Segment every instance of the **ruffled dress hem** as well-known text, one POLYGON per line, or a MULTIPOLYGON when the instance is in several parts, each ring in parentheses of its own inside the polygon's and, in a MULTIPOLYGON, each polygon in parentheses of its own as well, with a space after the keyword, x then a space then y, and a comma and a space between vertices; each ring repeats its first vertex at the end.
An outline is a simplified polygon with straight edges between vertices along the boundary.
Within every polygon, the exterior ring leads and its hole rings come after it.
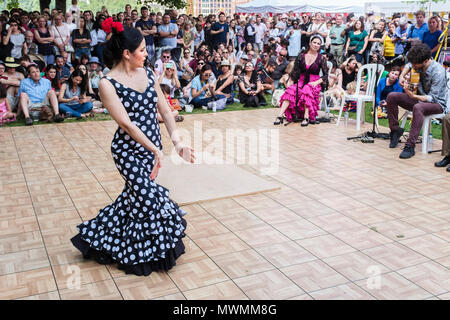
MULTIPOLYGON (((139 276, 148 276, 154 271, 167 271, 176 265, 176 261, 181 255, 185 253, 185 246, 181 239, 176 243, 174 248, 168 249, 165 253, 165 258, 137 264, 124 264, 114 260, 111 255, 104 251, 97 250, 91 247, 88 242, 83 239, 81 233, 79 233, 71 239, 72 244, 80 251, 85 259, 92 259, 96 261, 100 264, 110 264, 117 263, 118 269, 125 271, 126 274, 133 274, 139 276)), ((180 218, 183 225, 185 228, 187 224, 184 218, 180 218)), ((183 233, 182 237, 186 236, 183 233)))

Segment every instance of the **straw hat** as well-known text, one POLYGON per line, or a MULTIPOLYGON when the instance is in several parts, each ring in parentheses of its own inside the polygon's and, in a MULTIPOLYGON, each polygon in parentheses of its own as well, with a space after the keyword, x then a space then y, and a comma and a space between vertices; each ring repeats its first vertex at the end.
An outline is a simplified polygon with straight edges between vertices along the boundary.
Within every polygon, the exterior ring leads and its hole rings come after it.
POLYGON ((12 57, 6 57, 5 62, 6 63, 4 63, 6 67, 12 68, 16 68, 20 66, 18 63, 16 63, 14 58, 12 57))

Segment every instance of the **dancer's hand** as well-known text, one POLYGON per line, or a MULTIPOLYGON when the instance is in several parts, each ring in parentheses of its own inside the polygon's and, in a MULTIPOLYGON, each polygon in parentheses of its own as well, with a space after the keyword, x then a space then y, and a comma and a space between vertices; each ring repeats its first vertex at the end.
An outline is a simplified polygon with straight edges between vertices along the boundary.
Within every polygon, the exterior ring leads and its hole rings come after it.
POLYGON ((150 175, 150 179, 153 180, 155 180, 158 175, 159 171, 159 170, 161 167, 162 162, 163 154, 160 150, 156 150, 158 151, 154 152, 154 166, 152 171, 150 175))
POLYGON ((193 149, 180 143, 176 146, 175 147, 177 152, 181 158, 190 163, 194 163, 196 158, 193 149))

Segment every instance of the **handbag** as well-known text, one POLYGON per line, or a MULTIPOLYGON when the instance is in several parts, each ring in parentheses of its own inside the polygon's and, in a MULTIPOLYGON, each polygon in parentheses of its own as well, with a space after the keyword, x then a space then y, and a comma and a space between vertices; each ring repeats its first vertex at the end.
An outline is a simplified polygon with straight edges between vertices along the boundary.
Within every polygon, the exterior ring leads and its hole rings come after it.
POLYGON ((284 94, 285 90, 283 89, 275 89, 272 96, 272 102, 271 102, 273 107, 280 107, 281 97, 284 94))
POLYGON ((67 44, 66 46, 65 44, 64 50, 69 53, 73 53, 75 51, 72 45, 71 44, 67 44))
MULTIPOLYGON (((69 53, 73 53, 74 51, 74 50, 73 46, 69 43, 68 44, 64 46, 64 50, 69 53)), ((57 26, 55 24, 55 27, 60 37, 62 42, 64 42, 64 41, 61 35, 57 26)))
POLYGON ((216 109, 217 110, 222 110, 226 108, 226 103, 227 99, 226 97, 221 99, 211 101, 207 103, 208 110, 213 110, 214 105, 215 103, 216 109))

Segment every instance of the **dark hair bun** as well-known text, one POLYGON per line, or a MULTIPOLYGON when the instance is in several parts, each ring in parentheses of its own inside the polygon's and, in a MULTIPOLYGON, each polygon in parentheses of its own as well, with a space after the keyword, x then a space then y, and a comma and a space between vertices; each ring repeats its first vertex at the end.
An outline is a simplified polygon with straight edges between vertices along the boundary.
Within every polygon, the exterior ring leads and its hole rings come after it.
POLYGON ((103 53, 103 57, 105 65, 110 69, 122 60, 122 55, 124 50, 128 50, 132 53, 138 48, 142 41, 143 37, 140 31, 134 28, 125 27, 122 32, 114 32, 116 31, 113 27, 113 34, 111 38, 107 41, 104 47, 103 53))

